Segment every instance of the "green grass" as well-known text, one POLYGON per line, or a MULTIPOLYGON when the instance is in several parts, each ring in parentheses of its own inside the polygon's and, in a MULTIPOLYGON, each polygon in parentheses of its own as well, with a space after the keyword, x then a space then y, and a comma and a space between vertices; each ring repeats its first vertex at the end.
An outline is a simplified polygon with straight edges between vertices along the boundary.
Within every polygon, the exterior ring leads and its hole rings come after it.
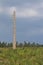
POLYGON ((15 50, 14 50, 10 48, 0 48, 0 65, 43 65, 43 47, 31 47, 25 48, 27 47, 23 48, 18 48, 15 50))

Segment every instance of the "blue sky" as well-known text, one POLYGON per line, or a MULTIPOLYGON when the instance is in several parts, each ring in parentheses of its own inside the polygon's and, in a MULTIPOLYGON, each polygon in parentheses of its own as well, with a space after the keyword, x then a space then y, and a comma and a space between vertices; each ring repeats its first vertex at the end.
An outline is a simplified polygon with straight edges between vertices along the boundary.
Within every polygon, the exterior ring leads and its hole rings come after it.
POLYGON ((20 42, 26 41, 35 42, 43 43, 43 0, 0 0, 0 41, 11 42, 12 42, 13 34, 12 36, 13 31, 12 33, 13 29, 13 22, 12 15, 14 10, 16 9, 16 40, 20 42))

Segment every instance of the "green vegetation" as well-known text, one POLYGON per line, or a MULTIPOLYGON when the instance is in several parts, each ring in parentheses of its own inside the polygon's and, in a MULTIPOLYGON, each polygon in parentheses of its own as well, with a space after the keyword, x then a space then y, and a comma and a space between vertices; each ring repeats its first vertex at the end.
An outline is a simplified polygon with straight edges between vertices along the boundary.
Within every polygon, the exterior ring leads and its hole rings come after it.
POLYGON ((18 49, 18 46, 16 50, 14 50, 11 48, 0 48, 0 65, 43 65, 43 47, 20 47, 22 48, 19 47, 18 49))
MULTIPOLYGON (((25 42, 21 43, 16 42, 16 46, 19 47, 43 47, 43 44, 41 44, 33 42, 32 43, 24 41, 25 42)), ((11 43, 4 42, 0 42, 0 47, 3 48, 3 47, 6 48, 7 47, 8 48, 13 46, 13 44, 11 43)))

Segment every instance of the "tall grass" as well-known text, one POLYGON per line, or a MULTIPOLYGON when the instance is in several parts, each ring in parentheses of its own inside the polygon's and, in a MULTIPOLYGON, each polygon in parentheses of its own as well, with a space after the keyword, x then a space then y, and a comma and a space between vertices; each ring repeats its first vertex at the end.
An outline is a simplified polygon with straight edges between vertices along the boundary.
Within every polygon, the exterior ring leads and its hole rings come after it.
POLYGON ((26 47, 24 48, 18 48, 15 50, 14 50, 11 48, 0 48, 0 65, 43 65, 43 47, 27 47, 29 48, 26 47))

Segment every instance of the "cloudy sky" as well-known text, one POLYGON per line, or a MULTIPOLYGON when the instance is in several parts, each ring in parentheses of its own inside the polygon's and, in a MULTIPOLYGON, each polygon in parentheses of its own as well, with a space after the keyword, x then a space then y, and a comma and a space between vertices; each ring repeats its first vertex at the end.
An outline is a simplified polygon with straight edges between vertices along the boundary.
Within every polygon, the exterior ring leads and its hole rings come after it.
POLYGON ((13 29, 13 20, 12 15, 14 10, 16 10, 16 40, 20 42, 26 41, 35 42, 43 43, 43 0, 0 0, 0 41, 11 42, 12 42, 13 34, 12 35, 13 31, 12 33, 13 29))

